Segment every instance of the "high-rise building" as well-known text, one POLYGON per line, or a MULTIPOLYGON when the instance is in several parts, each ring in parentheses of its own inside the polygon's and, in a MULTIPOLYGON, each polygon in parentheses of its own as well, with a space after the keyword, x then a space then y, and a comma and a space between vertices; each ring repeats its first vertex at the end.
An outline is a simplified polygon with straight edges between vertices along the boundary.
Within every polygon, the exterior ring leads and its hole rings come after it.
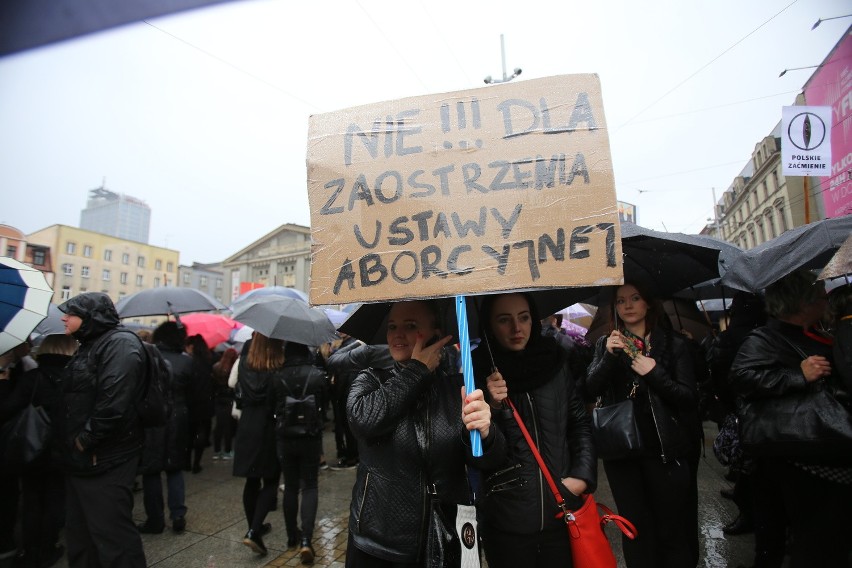
POLYGON ((81 211, 79 228, 123 239, 148 244, 151 208, 143 201, 127 195, 115 193, 102 186, 89 191, 86 208, 81 211))

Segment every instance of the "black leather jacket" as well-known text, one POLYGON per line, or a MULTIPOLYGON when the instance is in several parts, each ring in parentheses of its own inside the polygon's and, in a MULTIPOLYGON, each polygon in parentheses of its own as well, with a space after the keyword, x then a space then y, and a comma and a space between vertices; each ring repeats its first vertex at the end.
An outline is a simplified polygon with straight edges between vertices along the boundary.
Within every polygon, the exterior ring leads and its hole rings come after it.
POLYGON ((63 384, 64 419, 60 435, 65 469, 72 475, 95 475, 139 456, 142 447, 143 433, 136 409, 136 403, 142 395, 145 375, 145 356, 141 340, 129 331, 114 331, 121 328, 117 313, 111 301, 105 294, 92 293, 78 295, 59 306, 65 313, 82 314, 83 323, 74 336, 82 344, 68 364, 67 380, 63 384), (82 452, 75 447, 75 438, 83 448, 82 452))
POLYGON ((346 404, 352 430, 357 438, 360 458, 350 509, 349 529, 356 546, 371 555, 393 562, 410 563, 418 561, 426 532, 428 488, 433 485, 441 501, 447 503, 470 503, 471 494, 465 470, 465 464, 482 469, 492 469, 504 460, 505 448, 504 439, 498 428, 492 424, 488 437, 483 442, 483 457, 472 458, 469 435, 461 419, 461 376, 429 372, 426 366, 416 360, 403 364, 396 363, 392 369, 364 370, 354 381, 346 404), (417 429, 427 432, 424 451, 418 443, 417 429))
POLYGON ((596 344, 595 355, 586 379, 586 392, 592 397, 601 396, 604 406, 625 400, 633 387, 634 377, 638 383, 636 398, 637 408, 637 423, 641 434, 646 455, 658 455, 664 463, 680 457, 696 457, 700 451, 701 425, 698 416, 698 396, 693 364, 685 339, 671 331, 658 328, 652 331, 650 356, 656 363, 654 369, 643 377, 639 377, 628 367, 626 362, 606 350, 606 336, 599 338, 596 344))
MULTIPOLYGON (((560 482, 561 478, 572 477, 584 480, 588 485, 588 492, 594 492, 597 484, 597 461, 592 434, 592 427, 579 390, 570 374, 568 358, 563 358, 563 364, 554 370, 552 379, 530 391, 511 398, 569 508, 575 510, 582 506, 582 500, 566 489, 560 482)), ((497 469, 487 472, 484 487, 485 494, 478 511, 479 518, 484 522, 504 532, 530 534, 544 530, 564 528, 564 521, 555 517, 560 510, 533 454, 510 410, 494 411, 495 420, 506 438, 508 459, 497 469)))

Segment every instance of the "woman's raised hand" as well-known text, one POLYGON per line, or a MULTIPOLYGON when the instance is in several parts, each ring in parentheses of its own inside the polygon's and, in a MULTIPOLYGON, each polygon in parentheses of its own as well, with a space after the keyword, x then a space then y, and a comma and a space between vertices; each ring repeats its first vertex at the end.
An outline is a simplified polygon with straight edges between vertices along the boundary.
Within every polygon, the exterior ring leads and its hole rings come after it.
POLYGON ((617 330, 613 330, 606 340, 606 348, 609 353, 614 354, 614 349, 624 349, 625 345, 625 340, 621 333, 617 330))
POLYGON ((424 339, 422 335, 418 334, 412 353, 411 358, 419 361, 425 365, 430 371, 434 371, 438 366, 440 362, 441 352, 442 348, 452 339, 452 335, 448 335, 438 340, 432 344, 424 347, 423 344, 424 339))
POLYGON ((491 405, 495 408, 500 408, 503 401, 508 397, 508 391, 507 384, 501 373, 495 370, 495 372, 488 376, 486 380, 486 386, 488 390, 491 401, 491 405))
POLYGON ((484 401, 484 392, 480 389, 474 390, 471 394, 466 396, 465 387, 461 387, 462 405, 462 419, 468 431, 477 430, 480 432, 482 439, 487 438, 490 429, 491 421, 491 411, 490 406, 484 401))

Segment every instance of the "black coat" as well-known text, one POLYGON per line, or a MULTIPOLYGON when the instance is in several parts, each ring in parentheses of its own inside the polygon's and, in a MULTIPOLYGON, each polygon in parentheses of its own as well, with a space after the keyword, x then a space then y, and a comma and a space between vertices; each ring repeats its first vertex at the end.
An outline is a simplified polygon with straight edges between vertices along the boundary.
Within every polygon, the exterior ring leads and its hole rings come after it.
POLYGON ((636 376, 625 360, 606 351, 606 336, 599 338, 596 344, 595 355, 586 379, 586 390, 591 397, 601 396, 604 406, 627 399, 636 378, 638 384, 636 399, 637 421, 646 456, 659 456, 664 463, 679 457, 697 458, 700 451, 700 441, 703 435, 698 414, 698 398, 693 362, 685 339, 673 331, 657 328, 651 332, 651 350, 649 355, 656 363, 654 369, 643 377, 636 376))
POLYGON ((238 406, 241 410, 241 414, 234 443, 234 454, 233 475, 238 477, 257 478, 277 478, 280 474, 280 467, 277 456, 274 413, 275 403, 272 385, 279 381, 284 367, 268 372, 256 371, 248 368, 245 355, 239 359, 238 378, 236 390, 238 406))
POLYGON ((411 361, 404 365, 397 364, 391 369, 365 370, 354 380, 347 402, 347 412, 352 430, 358 441, 360 459, 350 507, 349 530, 356 546, 364 552, 389 561, 407 563, 416 562, 423 544, 427 526, 427 486, 434 484, 439 498, 446 503, 468 503, 472 499, 464 465, 488 469, 504 461, 505 441, 494 424, 483 444, 483 457, 472 458, 469 435, 461 419, 461 376, 430 373, 427 367, 418 361, 411 361), (428 447, 423 453, 418 444, 416 430, 419 425, 427 433, 428 447))
POLYGON ((76 296, 60 306, 67 313, 82 314, 83 323, 74 336, 82 344, 69 363, 67 380, 63 383, 65 419, 59 439, 63 452, 63 463, 67 472, 73 475, 96 475, 131 459, 138 459, 142 448, 143 432, 136 408, 144 389, 146 355, 141 340, 131 332, 122 328, 113 304, 105 294, 91 293, 76 296), (74 446, 77 439, 83 447, 82 452, 74 446))
MULTIPOLYGON (((512 396, 512 400, 538 448, 568 507, 577 510, 583 502, 560 483, 561 478, 572 477, 584 480, 588 485, 588 492, 594 492, 597 485, 597 461, 592 434, 592 427, 579 390, 570 373, 568 357, 562 357, 562 366, 552 369, 552 378, 528 392, 512 396)), ((559 528, 565 521, 554 517, 558 511, 555 499, 532 452, 510 410, 495 410, 495 422, 506 437, 508 459, 498 467, 487 472, 484 487, 485 496, 478 510, 480 520, 502 531, 519 534, 531 534, 541 531, 559 528)), ((485 384, 476 385, 487 393, 485 384)))
MULTIPOLYGON (((327 380, 325 371, 314 365, 310 357, 289 356, 283 367, 283 372, 276 375, 276 380, 272 383, 275 413, 278 417, 283 414, 286 397, 301 398, 303 393, 307 396, 313 395, 317 406, 317 417, 321 411, 322 395, 325 389, 327 380)), ((322 437, 322 430, 316 433, 316 437, 322 437)))
POLYGON ((171 413, 165 426, 145 429, 145 439, 143 453, 139 472, 143 474, 156 474, 162 471, 175 471, 183 469, 187 466, 187 451, 189 426, 186 399, 186 392, 192 376, 192 359, 181 351, 171 349, 161 343, 157 347, 172 370, 169 377, 168 395, 171 399, 171 413))

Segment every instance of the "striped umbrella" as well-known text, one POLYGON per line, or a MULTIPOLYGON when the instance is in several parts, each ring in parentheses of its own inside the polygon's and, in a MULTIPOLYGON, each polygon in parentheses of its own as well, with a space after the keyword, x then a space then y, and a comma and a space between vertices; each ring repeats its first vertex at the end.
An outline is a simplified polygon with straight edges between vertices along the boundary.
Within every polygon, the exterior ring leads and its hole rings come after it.
POLYGON ((9 257, 0 257, 0 355, 26 341, 33 330, 47 315, 49 306, 53 293, 42 272, 9 257))

